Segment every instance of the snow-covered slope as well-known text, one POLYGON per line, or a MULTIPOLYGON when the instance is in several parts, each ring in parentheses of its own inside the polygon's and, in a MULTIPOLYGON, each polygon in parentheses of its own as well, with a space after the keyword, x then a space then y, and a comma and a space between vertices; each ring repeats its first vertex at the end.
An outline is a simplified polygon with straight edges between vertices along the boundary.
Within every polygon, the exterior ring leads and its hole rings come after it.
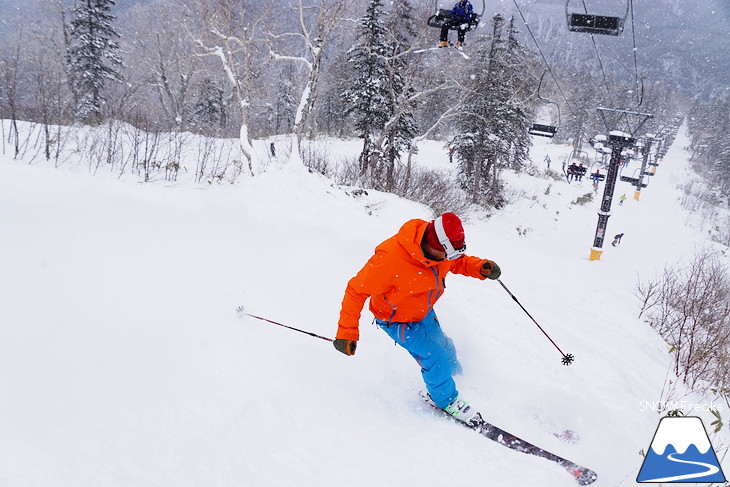
MULTIPOLYGON (((201 188, 185 185, 139 184, 62 169, 38 167, 2 158, 0 166, 0 486, 386 486, 574 485, 574 481, 557 465, 509 450, 434 414, 419 401, 420 371, 411 358, 371 324, 371 315, 364 311, 357 355, 346 358, 327 342, 234 313, 243 304, 249 312, 325 336, 334 336, 344 286, 371 254, 373 247, 412 217, 430 218, 425 207, 376 192, 357 197, 302 169, 276 168, 232 186, 201 188)), ((686 258, 706 243, 686 226, 675 185, 687 175, 685 141, 681 135, 638 202, 633 200, 633 188, 618 182, 616 197, 625 192, 629 198, 620 208, 615 201, 608 232, 626 234, 620 245, 612 248, 608 237, 601 261, 588 262, 603 185, 591 204, 570 204, 593 189, 589 179, 574 184, 517 174, 508 177, 516 202, 486 221, 473 217, 466 224, 469 253, 498 261, 503 271, 502 279, 563 350, 576 356, 574 365, 563 367, 560 355, 497 283, 453 276, 437 308, 444 330, 455 340, 465 372, 457 381, 460 391, 490 422, 598 472, 598 486, 632 485, 660 417, 640 409, 640 401, 658 401, 669 361, 666 344, 637 317, 637 303, 632 294, 638 275, 647 277, 668 263, 686 258), (573 429, 580 437, 576 443, 561 442, 553 433, 573 429)), ((558 168, 564 148, 537 142, 532 155, 538 165, 547 151, 558 168)), ((422 151, 422 165, 449 168, 442 150, 422 151)))

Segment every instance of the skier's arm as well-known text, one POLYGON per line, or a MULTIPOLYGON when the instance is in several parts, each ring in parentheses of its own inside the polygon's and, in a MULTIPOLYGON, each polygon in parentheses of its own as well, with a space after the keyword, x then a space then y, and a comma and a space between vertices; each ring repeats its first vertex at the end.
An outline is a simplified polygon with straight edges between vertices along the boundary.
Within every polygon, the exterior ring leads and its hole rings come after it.
POLYGON ((358 341, 359 337, 359 321, 365 301, 372 295, 384 293, 392 287, 390 273, 384 263, 385 256, 377 252, 348 283, 342 303, 336 338, 358 341))

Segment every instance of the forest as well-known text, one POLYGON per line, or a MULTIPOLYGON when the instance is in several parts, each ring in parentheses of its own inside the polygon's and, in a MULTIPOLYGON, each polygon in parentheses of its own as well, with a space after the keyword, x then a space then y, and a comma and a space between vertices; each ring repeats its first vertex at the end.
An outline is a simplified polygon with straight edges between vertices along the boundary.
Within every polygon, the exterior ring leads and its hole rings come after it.
MULTIPOLYGON (((573 36, 588 38, 588 34, 569 33, 553 43, 555 25, 543 21, 536 11, 501 12, 484 9, 479 27, 468 33, 463 56, 452 48, 435 50, 439 31, 425 24, 434 7, 431 2, 404 0, 301 0, 288 2, 236 0, 174 2, 169 0, 116 4, 114 0, 51 0, 25 10, 17 23, 3 29, 0 50, 0 105, 4 150, 23 151, 17 121, 33 122, 43 135, 42 154, 48 161, 58 157, 68 128, 78 123, 108 129, 97 131, 104 140, 88 142, 84 150, 95 153, 94 171, 104 166, 135 172, 148 181, 154 171, 174 180, 180 167, 176 157, 189 143, 190 134, 229 142, 225 150, 196 138, 203 165, 196 172, 196 180, 223 180, 220 167, 236 166, 235 175, 254 173, 258 167, 252 141, 278 135, 289 135, 289 157, 343 182, 405 195, 413 191, 414 172, 409 161, 420 139, 442 139, 459 166, 459 182, 470 203, 496 208, 504 204, 499 173, 506 168, 521 170, 532 142, 527 130, 536 121, 560 127, 553 141, 573 145, 575 158, 589 158, 590 140, 613 129, 639 135, 671 136, 687 115, 695 163, 720 194, 727 195, 730 170, 730 144, 724 136, 730 123, 728 90, 707 90, 707 84, 688 85, 668 76, 651 79, 643 74, 650 64, 633 50, 633 60, 620 69, 611 65, 616 46, 600 51, 594 38, 595 58, 589 66, 580 56, 569 57, 554 50, 573 36), (324 136, 362 139, 362 150, 356 161, 335 165, 304 149, 301 141, 324 136), (653 115, 641 127, 629 120, 607 120, 596 111, 600 106, 653 115), (131 133, 137 152, 124 161, 108 150, 123 131, 131 133), (151 156, 162 139, 167 141, 167 156, 151 156)), ((438 176, 420 174, 428 184, 437 184, 438 176)))

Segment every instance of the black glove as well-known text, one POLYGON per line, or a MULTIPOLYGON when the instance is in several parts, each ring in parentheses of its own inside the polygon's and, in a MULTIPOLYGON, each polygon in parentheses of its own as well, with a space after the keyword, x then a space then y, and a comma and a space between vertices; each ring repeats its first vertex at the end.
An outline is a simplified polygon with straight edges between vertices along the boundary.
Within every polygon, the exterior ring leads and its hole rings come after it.
POLYGON ((344 354, 348 356, 354 355, 356 350, 357 345, 357 341, 353 340, 343 339, 336 339, 332 342, 335 349, 344 354))
POLYGON ((487 274, 483 271, 482 274, 487 276, 490 280, 495 280, 499 278, 501 274, 501 270, 495 262, 491 261, 487 261, 482 265, 484 271, 489 271, 489 274, 487 274))

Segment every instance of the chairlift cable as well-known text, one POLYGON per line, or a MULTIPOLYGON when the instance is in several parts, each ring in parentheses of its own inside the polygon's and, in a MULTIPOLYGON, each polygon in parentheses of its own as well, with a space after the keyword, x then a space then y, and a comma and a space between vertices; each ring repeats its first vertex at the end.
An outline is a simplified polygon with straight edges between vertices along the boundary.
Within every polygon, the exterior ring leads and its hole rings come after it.
POLYGON ((604 67, 600 53, 596 43, 594 35, 590 34, 591 38, 596 54, 598 60, 604 83, 609 99, 612 98, 610 86, 604 67))
POLYGON ((643 103, 643 93, 644 95, 643 83, 639 75, 638 69, 637 54, 636 39, 634 17, 633 0, 628 0, 631 14, 631 18, 633 53, 633 57, 635 77, 636 84, 637 90, 637 95, 639 98, 639 102, 637 108, 643 103))
MULTIPOLYGON (((595 50, 599 65, 602 75, 608 97, 610 100, 612 97, 610 87, 608 80, 596 41, 595 40, 594 34, 590 33, 591 40, 595 50)), ((588 10, 586 5, 585 0, 581 0, 586 14, 588 14, 588 10)))
POLYGON ((539 44, 519 6, 517 0, 513 0, 513 1, 524 24, 530 36, 535 44, 546 67, 551 76, 555 83, 561 95, 564 100, 569 111, 572 113, 571 106, 569 101, 558 81, 539 44))
MULTIPOLYGON (((630 12, 631 17, 632 35, 632 48, 636 88, 638 100, 638 104, 634 108, 640 107, 643 101, 644 88, 643 87, 643 78, 639 76, 638 65, 636 41, 633 0, 627 0, 627 17, 630 12)), ((590 34, 606 88, 606 91, 609 98, 612 98, 610 86, 603 62, 593 34, 590 34)), ((589 14, 585 0, 582 0, 585 14, 589 14)))

